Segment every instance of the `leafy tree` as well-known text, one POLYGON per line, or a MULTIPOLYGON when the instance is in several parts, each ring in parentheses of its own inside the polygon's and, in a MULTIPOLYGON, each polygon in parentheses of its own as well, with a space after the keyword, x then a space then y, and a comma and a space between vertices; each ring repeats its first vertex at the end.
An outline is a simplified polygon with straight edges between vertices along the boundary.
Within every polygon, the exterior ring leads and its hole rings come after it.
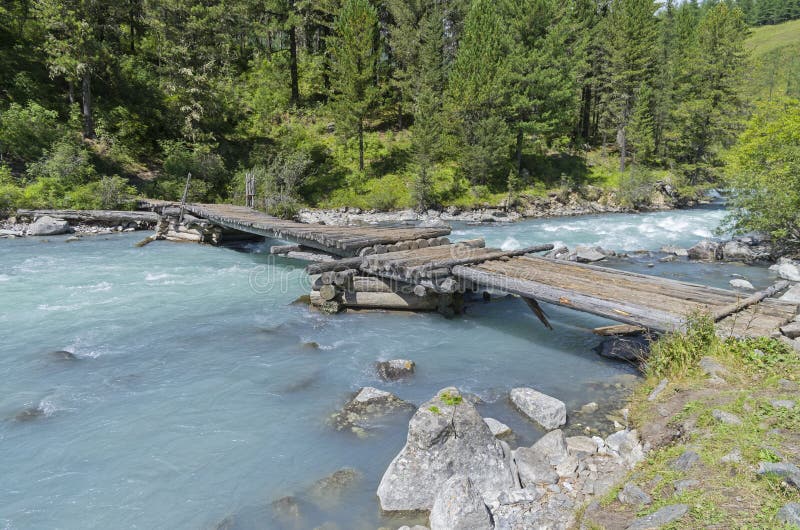
POLYGON ((29 102, 25 107, 13 102, 0 116, 0 154, 5 154, 23 161, 31 161, 39 158, 59 134, 57 123, 57 112, 49 110, 34 102, 29 102))
POLYGON ((333 108, 343 134, 347 137, 357 136, 359 149, 359 170, 364 171, 364 131, 365 123, 379 102, 380 90, 377 81, 382 50, 380 45, 378 11, 368 0, 345 0, 336 20, 333 36, 330 43, 331 57, 333 108))
POLYGON ((773 236, 777 242, 789 250, 800 250, 800 102, 796 100, 784 100, 763 104, 752 117, 729 156, 729 164, 726 170, 729 184, 732 188, 730 224, 738 232, 755 231, 766 232, 773 236))

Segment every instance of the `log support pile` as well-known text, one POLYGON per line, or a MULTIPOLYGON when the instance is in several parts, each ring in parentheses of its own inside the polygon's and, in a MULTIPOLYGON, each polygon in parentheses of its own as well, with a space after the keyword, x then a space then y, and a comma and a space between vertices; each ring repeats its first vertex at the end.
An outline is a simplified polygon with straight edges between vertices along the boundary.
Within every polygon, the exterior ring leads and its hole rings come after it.
POLYGON ((186 242, 205 243, 214 245, 218 245, 222 242, 223 232, 221 228, 203 219, 200 219, 185 213, 180 221, 179 216, 167 215, 162 216, 159 220, 156 231, 156 239, 180 242, 186 242))

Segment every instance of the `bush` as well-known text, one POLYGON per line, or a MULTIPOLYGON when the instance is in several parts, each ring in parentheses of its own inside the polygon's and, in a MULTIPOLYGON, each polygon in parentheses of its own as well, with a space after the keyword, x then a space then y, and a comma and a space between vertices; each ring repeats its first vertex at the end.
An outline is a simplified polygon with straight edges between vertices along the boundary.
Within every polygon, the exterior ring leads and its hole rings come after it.
POLYGON ((15 158, 25 161, 35 160, 41 157, 44 152, 60 134, 57 124, 57 113, 41 106, 34 102, 29 102, 25 108, 14 102, 4 111, 0 115, 0 152, 15 158))
POLYGON ((651 203, 654 183, 657 179, 652 172, 638 166, 632 166, 628 171, 620 175, 618 189, 619 202, 623 206, 631 208, 637 208, 649 206, 651 203))
POLYGON ((65 207, 76 209, 131 209, 136 192, 135 188, 129 186, 126 180, 116 175, 111 177, 106 176, 99 181, 92 182, 78 187, 66 193, 63 203, 65 207))
POLYGON ((22 191, 21 197, 19 197, 17 206, 21 208, 36 209, 43 209, 58 208, 62 206, 66 192, 65 186, 58 178, 48 177, 44 177, 25 187, 22 191))
POLYGON ((27 172, 30 177, 41 179, 57 179, 63 186, 72 187, 87 183, 95 178, 95 170, 90 160, 90 154, 80 140, 72 135, 68 135, 59 140, 37 161, 28 165, 27 172))
POLYGON ((683 375, 696 366, 702 356, 710 355, 715 346, 719 344, 713 319, 707 314, 696 314, 689 317, 685 331, 666 334, 651 346, 650 353, 646 363, 645 370, 648 376, 659 377, 669 376, 673 377, 683 375))
POLYGON ((192 174, 192 178, 190 186, 190 200, 194 201, 213 202, 226 194, 228 173, 223 160, 220 156, 212 151, 210 146, 196 146, 191 148, 182 142, 168 142, 163 146, 166 154, 163 169, 166 182, 158 182, 168 200, 177 200, 181 198, 188 172, 192 174))

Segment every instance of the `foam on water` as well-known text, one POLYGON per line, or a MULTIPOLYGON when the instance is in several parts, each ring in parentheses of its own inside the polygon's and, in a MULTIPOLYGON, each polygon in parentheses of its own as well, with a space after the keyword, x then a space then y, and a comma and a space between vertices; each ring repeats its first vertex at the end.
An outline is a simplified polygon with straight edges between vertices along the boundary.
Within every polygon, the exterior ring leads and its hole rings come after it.
MULTIPOLYGON (((419 405, 445 386, 456 385, 485 399, 480 411, 512 426, 521 443, 530 444, 541 434, 507 405, 508 389, 530 385, 565 401, 570 411, 596 399, 594 383, 631 371, 630 367, 601 359, 591 350, 599 342, 589 329, 609 322, 554 306, 545 308, 556 332, 546 331, 517 298, 470 305, 468 313, 448 321, 435 314, 352 314, 326 316, 289 303, 309 289, 299 261, 265 256, 263 245, 254 245, 255 254, 214 247, 157 242, 135 249, 140 234, 121 234, 107 239, 89 238, 68 246, 55 237, 46 245, 34 239, 0 240, 0 261, 14 278, 0 284, 0 318, 4 331, 0 347, 0 492, 0 528, 206 528, 234 514, 239 528, 282 528, 271 516, 269 501, 292 494, 301 497, 312 482, 346 465, 365 473, 343 504, 327 511, 310 511, 309 529, 330 521, 350 530, 404 524, 379 517, 374 494, 383 471, 405 442, 408 416, 388 417, 369 438, 360 439, 333 431, 325 421, 362 385, 383 388, 419 405), (376 359, 409 358, 417 362, 416 376, 402 383, 382 383, 372 369, 376 359), (51 415, 22 422, 11 421, 25 406, 41 406, 51 415), (76 360, 53 359, 50 351, 72 351, 76 360)), ((492 227, 457 226, 452 239, 485 236, 489 245, 515 248, 539 243, 600 244, 611 249, 657 248, 666 243, 688 246, 696 240, 691 231, 714 230, 722 214, 714 210, 542 220, 492 227)), ((670 263, 647 268, 637 262, 624 262, 620 267, 725 287, 732 273, 744 275, 759 288, 775 277, 767 270, 733 265, 670 263)))

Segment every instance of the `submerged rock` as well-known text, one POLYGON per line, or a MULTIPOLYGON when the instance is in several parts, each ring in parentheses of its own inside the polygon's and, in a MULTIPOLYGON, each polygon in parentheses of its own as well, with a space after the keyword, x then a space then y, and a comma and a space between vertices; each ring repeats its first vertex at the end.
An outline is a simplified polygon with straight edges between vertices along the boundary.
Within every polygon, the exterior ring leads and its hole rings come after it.
POLYGON ((78 357, 74 353, 64 350, 56 350, 58 351, 53 351, 49 353, 50 357, 55 360, 78 360, 78 357))
POLYGON ((490 491, 509 489, 516 485, 516 480, 512 472, 510 459, 501 442, 496 439, 473 405, 464 399, 456 388, 445 388, 418 409, 409 423, 407 442, 401 451, 393 460, 383 476, 377 491, 382 511, 417 511, 430 510, 444 482, 458 473, 472 478, 475 489, 484 494, 490 491))
POLYGON ((66 233, 70 231, 69 223, 62 219, 56 219, 49 216, 42 216, 30 225, 27 230, 27 235, 32 236, 43 236, 58 235, 66 233))
POLYGON ((511 402, 524 414, 529 418, 540 424, 544 429, 551 430, 557 428, 566 423, 566 406, 562 401, 537 391, 531 388, 520 387, 512 389, 510 396, 511 402))
POLYGON ((354 396, 340 411, 331 416, 331 422, 337 430, 352 430, 357 433, 363 433, 365 429, 369 428, 369 423, 377 417, 400 410, 413 410, 413 405, 388 392, 371 387, 363 387, 354 396))
POLYGON ((362 479, 362 473, 353 468, 346 467, 336 471, 330 475, 322 478, 317 481, 309 488, 308 492, 311 499, 317 504, 323 506, 331 506, 336 504, 341 501, 343 495, 359 481, 362 479))
POLYGON ((18 422, 26 422, 35 420, 40 418, 47 417, 47 412, 41 405, 37 405, 26 408, 19 412, 14 416, 14 420, 18 422))
POLYGON ((456 475, 444 482, 433 504, 430 516, 430 530, 441 530, 465 529, 474 530, 492 530, 493 527, 490 514, 481 496, 480 492, 476 490, 470 479, 463 475, 456 475))
POLYGON ((379 377, 385 381, 392 381, 409 377, 415 373, 415 365, 414 361, 403 359, 394 359, 396 360, 381 361, 376 363, 376 370, 379 377))

